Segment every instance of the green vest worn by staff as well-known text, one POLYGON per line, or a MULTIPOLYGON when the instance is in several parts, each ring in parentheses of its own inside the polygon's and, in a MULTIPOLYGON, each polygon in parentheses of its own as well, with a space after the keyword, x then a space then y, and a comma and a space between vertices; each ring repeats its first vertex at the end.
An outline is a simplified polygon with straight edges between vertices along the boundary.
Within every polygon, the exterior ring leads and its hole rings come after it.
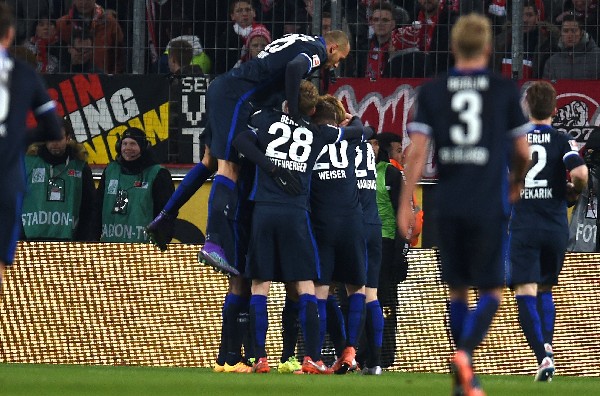
POLYGON ((387 167, 392 166, 389 162, 381 161, 376 164, 376 200, 380 217, 382 222, 382 237, 384 238, 395 239, 397 227, 396 218, 396 213, 393 208, 389 193, 389 192, 386 188, 386 175, 387 167))
POLYGON ((154 165, 144 169, 142 173, 131 175, 123 174, 117 162, 111 162, 105 170, 105 177, 104 196, 102 212, 102 229, 101 242, 149 242, 144 230, 146 225, 154 219, 153 206, 152 188, 158 172, 163 168, 159 165, 154 165), (114 213, 118 190, 126 191, 128 201, 123 213, 114 213))
POLYGON ((53 166, 47 163, 41 157, 27 155, 25 159, 28 192, 24 197, 22 219, 26 239, 34 239, 73 240, 75 231, 79 220, 82 192, 82 171, 86 162, 79 160, 70 160, 65 164, 53 166))

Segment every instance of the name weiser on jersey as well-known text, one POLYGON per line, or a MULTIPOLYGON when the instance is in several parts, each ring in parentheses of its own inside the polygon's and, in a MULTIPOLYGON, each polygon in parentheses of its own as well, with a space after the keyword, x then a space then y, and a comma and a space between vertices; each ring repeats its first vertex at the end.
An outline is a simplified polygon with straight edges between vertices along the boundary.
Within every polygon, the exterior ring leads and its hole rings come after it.
POLYGON ((440 162, 446 164, 463 164, 484 165, 488 162, 489 152, 486 147, 459 146, 457 147, 441 147, 438 152, 438 157, 440 162))

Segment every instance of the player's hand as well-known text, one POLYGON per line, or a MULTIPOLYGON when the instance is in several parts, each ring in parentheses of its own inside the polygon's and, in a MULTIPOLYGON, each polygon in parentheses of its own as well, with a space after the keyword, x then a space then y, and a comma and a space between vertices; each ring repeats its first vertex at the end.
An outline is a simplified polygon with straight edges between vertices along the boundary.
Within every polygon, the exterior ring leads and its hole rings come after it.
POLYGON ((157 246, 162 251, 167 251, 167 244, 172 240, 174 232, 174 225, 176 216, 171 215, 163 210, 159 214, 146 228, 146 232, 149 238, 150 242, 157 246))
POLYGON ((567 182, 566 187, 566 199, 570 206, 575 203, 578 199, 581 193, 580 191, 576 191, 574 184, 571 182, 567 182))
POLYGON ((397 224, 399 233, 401 237, 407 240, 410 240, 412 236, 412 231, 415 225, 415 215, 411 205, 410 201, 403 202, 400 202, 400 204, 397 215, 397 224))
POLYGON ((274 166, 270 172, 270 175, 273 179, 279 188, 285 192, 290 195, 296 196, 302 192, 302 187, 301 183, 293 173, 289 170, 278 166, 274 166))

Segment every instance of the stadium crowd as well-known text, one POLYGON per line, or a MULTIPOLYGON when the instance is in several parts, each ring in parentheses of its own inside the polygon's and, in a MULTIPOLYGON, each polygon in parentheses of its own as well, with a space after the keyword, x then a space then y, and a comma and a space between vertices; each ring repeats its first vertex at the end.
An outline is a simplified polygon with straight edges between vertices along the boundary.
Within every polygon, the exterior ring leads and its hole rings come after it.
MULTIPOLYGON (((337 74, 346 77, 431 77, 447 71, 454 61, 449 48, 449 33, 458 16, 473 11, 483 13, 492 22, 495 46, 492 68, 510 77, 512 73, 512 2, 504 0, 488 0, 481 2, 442 0, 347 0, 335 3, 339 10, 326 0, 258 0, 230 1, 226 8, 213 1, 171 0, 154 0, 146 3, 146 15, 140 24, 134 17, 134 1, 95 0, 7 0, 15 9, 18 30, 13 51, 37 66, 38 71, 45 73, 66 73, 89 72, 114 74, 134 72, 134 35, 141 33, 147 38, 143 55, 144 73, 168 73, 162 54, 168 52, 170 40, 181 38, 187 40, 194 49, 194 63, 200 66, 205 74, 221 75, 249 57, 251 46, 249 39, 260 35, 262 44, 290 33, 324 33, 331 29, 332 21, 349 35, 352 49, 347 60, 337 74), (320 24, 312 17, 315 10, 320 24)), ((598 43, 600 28, 599 9, 597 0, 528 0, 521 3, 523 68, 521 74, 524 78, 575 79, 597 79, 599 75, 598 43)))

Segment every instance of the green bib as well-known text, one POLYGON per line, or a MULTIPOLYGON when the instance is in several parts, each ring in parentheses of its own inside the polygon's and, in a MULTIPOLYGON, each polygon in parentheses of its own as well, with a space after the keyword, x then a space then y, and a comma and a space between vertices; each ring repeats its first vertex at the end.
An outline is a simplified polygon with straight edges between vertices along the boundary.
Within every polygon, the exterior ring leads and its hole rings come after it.
POLYGON ((140 174, 130 175, 122 174, 119 163, 113 162, 106 167, 105 175, 104 198, 102 212, 102 229, 101 242, 148 242, 144 229, 153 219, 153 206, 152 187, 158 173, 163 168, 159 165, 154 165, 147 168, 140 174))
POLYGON ((27 179, 27 192, 24 198, 23 205, 22 221, 26 239, 50 239, 73 240, 76 227, 78 223, 82 191, 82 172, 85 162, 80 160, 71 160, 64 164, 52 166, 38 156, 26 156, 25 160, 27 179))
POLYGON ((376 199, 379 213, 382 223, 382 237, 384 238, 395 239, 397 227, 396 222, 396 214, 393 208, 389 194, 385 183, 387 167, 392 166, 389 162, 381 161, 376 164, 377 175, 376 176, 376 199))

